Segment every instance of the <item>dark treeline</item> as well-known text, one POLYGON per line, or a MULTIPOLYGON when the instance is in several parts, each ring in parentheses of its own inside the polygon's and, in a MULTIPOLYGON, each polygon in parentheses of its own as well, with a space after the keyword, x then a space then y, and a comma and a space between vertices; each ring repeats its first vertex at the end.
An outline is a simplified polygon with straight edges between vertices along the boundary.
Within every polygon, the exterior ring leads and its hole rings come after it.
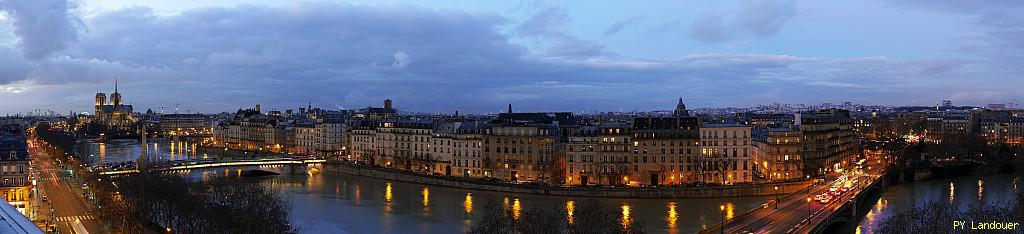
POLYGON ((57 147, 64 152, 73 152, 74 147, 76 142, 75 136, 73 134, 61 131, 56 131, 50 130, 50 128, 47 124, 43 123, 36 126, 35 131, 37 136, 51 145, 57 147))
MULTIPOLYGON (((1015 199, 994 204, 986 204, 973 207, 963 210, 958 209, 959 205, 955 203, 951 204, 938 201, 930 202, 917 207, 908 207, 898 210, 896 214, 880 222, 878 233, 949 233, 971 231, 969 226, 964 230, 953 229, 953 221, 966 221, 968 226, 972 221, 976 223, 987 222, 1018 223, 1024 223, 1024 191, 1017 190, 1015 199)), ((998 230, 991 233, 1019 233, 1020 225, 1014 231, 998 230)), ((977 231, 975 232, 989 233, 985 231, 977 231)))
POLYGON ((608 209, 596 202, 588 200, 575 203, 572 216, 568 216, 567 211, 559 208, 549 208, 529 207, 520 213, 499 205, 496 201, 490 200, 484 207, 481 220, 473 225, 468 233, 479 234, 562 233, 598 234, 613 233, 645 233, 642 223, 632 219, 623 220, 618 212, 608 209))
POLYGON ((225 178, 217 178, 203 182, 194 182, 178 176, 156 173, 139 173, 115 179, 116 189, 97 196, 110 209, 100 209, 103 216, 110 220, 114 229, 129 233, 139 233, 156 228, 169 228, 175 233, 293 233, 298 231, 289 224, 289 205, 276 191, 255 183, 243 183, 225 178))

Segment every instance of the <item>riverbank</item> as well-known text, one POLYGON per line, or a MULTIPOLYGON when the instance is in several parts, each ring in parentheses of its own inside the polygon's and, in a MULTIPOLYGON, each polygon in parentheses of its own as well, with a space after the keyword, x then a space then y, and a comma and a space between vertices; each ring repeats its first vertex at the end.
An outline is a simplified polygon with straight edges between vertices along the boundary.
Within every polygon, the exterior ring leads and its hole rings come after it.
POLYGON ((396 181, 456 188, 513 193, 562 196, 581 197, 622 198, 704 198, 727 197, 762 196, 782 194, 787 194, 802 190, 811 185, 813 181, 799 181, 761 184, 703 187, 671 187, 649 188, 618 188, 596 187, 563 187, 528 185, 487 181, 446 176, 422 175, 374 167, 358 165, 342 162, 329 162, 323 164, 323 171, 396 181))

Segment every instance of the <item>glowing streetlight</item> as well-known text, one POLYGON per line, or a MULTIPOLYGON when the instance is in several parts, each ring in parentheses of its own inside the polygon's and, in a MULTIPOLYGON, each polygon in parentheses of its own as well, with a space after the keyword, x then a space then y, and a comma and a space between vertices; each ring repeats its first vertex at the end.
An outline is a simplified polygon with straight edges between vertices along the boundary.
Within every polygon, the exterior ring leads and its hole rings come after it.
POLYGON ((808 201, 808 222, 810 222, 811 212, 811 203, 812 205, 811 200, 813 200, 809 197, 805 199, 808 201))
POLYGON ((777 186, 774 187, 776 193, 774 194, 776 195, 775 198, 776 202, 775 205, 775 209, 778 209, 779 197, 779 187, 777 186))
POLYGON ((725 211, 725 207, 724 205, 720 205, 720 209, 722 216, 722 228, 720 229, 720 233, 724 233, 724 229, 726 228, 725 211))

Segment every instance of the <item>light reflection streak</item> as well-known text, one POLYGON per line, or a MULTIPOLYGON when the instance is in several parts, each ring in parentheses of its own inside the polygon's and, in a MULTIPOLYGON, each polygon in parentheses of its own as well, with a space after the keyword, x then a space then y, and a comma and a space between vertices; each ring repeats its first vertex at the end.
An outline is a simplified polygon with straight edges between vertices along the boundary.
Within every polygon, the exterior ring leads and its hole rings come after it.
POLYGON ((360 201, 361 197, 361 189, 359 185, 360 184, 355 184, 354 192, 355 192, 354 196, 356 204, 358 205, 360 201))
POLYGON ((983 197, 983 190, 984 192, 983 182, 980 178, 978 181, 978 200, 981 201, 983 197))
POLYGON ((422 195, 423 197, 422 202, 424 207, 427 207, 429 204, 429 189, 428 187, 424 187, 422 191, 422 195))
POLYGON ((389 207, 392 200, 392 185, 389 181, 387 184, 386 182, 385 199, 385 200, 389 207))
POLYGON ((735 205, 731 202, 726 202, 725 205, 726 217, 727 221, 728 219, 732 219, 734 216, 735 205))
POLYGON ((575 206, 574 201, 570 200, 567 200, 565 206, 567 214, 567 220, 568 224, 573 224, 574 220, 573 214, 574 216, 575 206))
MULTIPOLYGON (((471 193, 467 193, 464 201, 463 204, 465 212, 467 215, 471 213, 472 211, 473 205, 471 193)), ((468 220, 468 215, 467 218, 468 220)))
POLYGON ((949 191, 949 200, 950 204, 954 204, 953 203, 955 199, 955 187, 953 182, 950 182, 949 191))
POLYGON ((513 216, 514 220, 519 220, 521 213, 521 207, 519 199, 514 199, 512 207, 513 216))
POLYGON ((621 207, 621 212, 622 216, 620 222, 621 220, 621 224, 623 227, 623 229, 628 229, 632 222, 631 215, 631 207, 627 204, 623 203, 621 207))
POLYGON ((674 202, 669 202, 668 205, 668 214, 667 218, 668 222, 668 226, 671 230, 676 228, 676 223, 678 219, 678 215, 676 209, 676 203, 674 202))

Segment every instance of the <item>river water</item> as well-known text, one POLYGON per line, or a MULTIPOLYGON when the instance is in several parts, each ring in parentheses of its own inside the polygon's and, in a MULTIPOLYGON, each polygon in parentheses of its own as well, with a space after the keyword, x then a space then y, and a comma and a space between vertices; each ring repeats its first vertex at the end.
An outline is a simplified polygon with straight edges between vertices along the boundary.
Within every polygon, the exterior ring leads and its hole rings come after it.
MULTIPOLYGON (((579 204, 584 198, 504 193, 462 189, 397 182, 334 173, 306 174, 301 173, 260 178, 241 178, 242 182, 261 183, 279 189, 292 206, 291 221, 305 233, 462 233, 480 218, 480 214, 488 202, 494 202, 516 213, 534 207, 567 211, 570 203, 579 204)), ((931 201, 954 201, 965 207, 1006 200, 1019 188, 1022 178, 1020 174, 1004 174, 915 182, 889 187, 858 227, 859 231, 869 233, 877 228, 881 220, 889 216, 899 208, 919 205, 931 201)), ((759 206, 773 197, 696 198, 686 199, 596 199, 598 203, 624 217, 641 223, 650 233, 692 233, 721 222, 722 213, 718 205, 726 204, 725 217, 729 218, 759 206)), ((96 163, 104 163, 137 160, 143 148, 134 140, 121 140, 108 143, 82 142, 77 146, 80 154, 91 155, 96 163)), ((157 139, 150 142, 148 149, 149 160, 176 160, 205 157, 193 145, 157 139)), ((203 175, 230 175, 235 173, 202 171, 203 175)))
POLYGON ((1021 188, 1024 177, 1020 172, 1013 174, 1004 174, 977 176, 968 176, 952 178, 927 180, 901 184, 888 187, 872 209, 861 222, 857 230, 861 233, 874 233, 885 218, 891 216, 899 210, 923 205, 930 202, 939 201, 951 205, 956 203, 961 211, 984 204, 994 204, 1013 201, 1015 192, 1021 188))
MULTIPOLYGON (((586 199, 580 198, 504 193, 462 189, 397 182, 334 173, 304 174, 300 173, 262 178, 242 178, 245 182, 262 183, 281 190, 292 206, 292 221, 305 233, 460 233, 466 231, 480 216, 481 210, 489 202, 495 202, 518 213, 532 207, 565 210, 586 199), (571 200, 574 205, 567 205, 571 200)), ((729 218, 759 206, 772 197, 735 197, 731 198, 661 199, 597 199, 598 204, 602 205, 619 215, 641 223, 651 233, 692 233, 720 222, 723 215, 719 208, 723 203, 726 207, 724 215, 729 218)), ((137 160, 143 149, 135 140, 116 140, 106 143, 83 141, 77 146, 80 155, 90 155, 95 163, 110 163, 137 160)), ((148 153, 150 160, 177 160, 205 157, 190 144, 157 139, 149 142, 148 153)), ((235 175, 234 171, 198 170, 193 174, 208 175, 235 175)))

